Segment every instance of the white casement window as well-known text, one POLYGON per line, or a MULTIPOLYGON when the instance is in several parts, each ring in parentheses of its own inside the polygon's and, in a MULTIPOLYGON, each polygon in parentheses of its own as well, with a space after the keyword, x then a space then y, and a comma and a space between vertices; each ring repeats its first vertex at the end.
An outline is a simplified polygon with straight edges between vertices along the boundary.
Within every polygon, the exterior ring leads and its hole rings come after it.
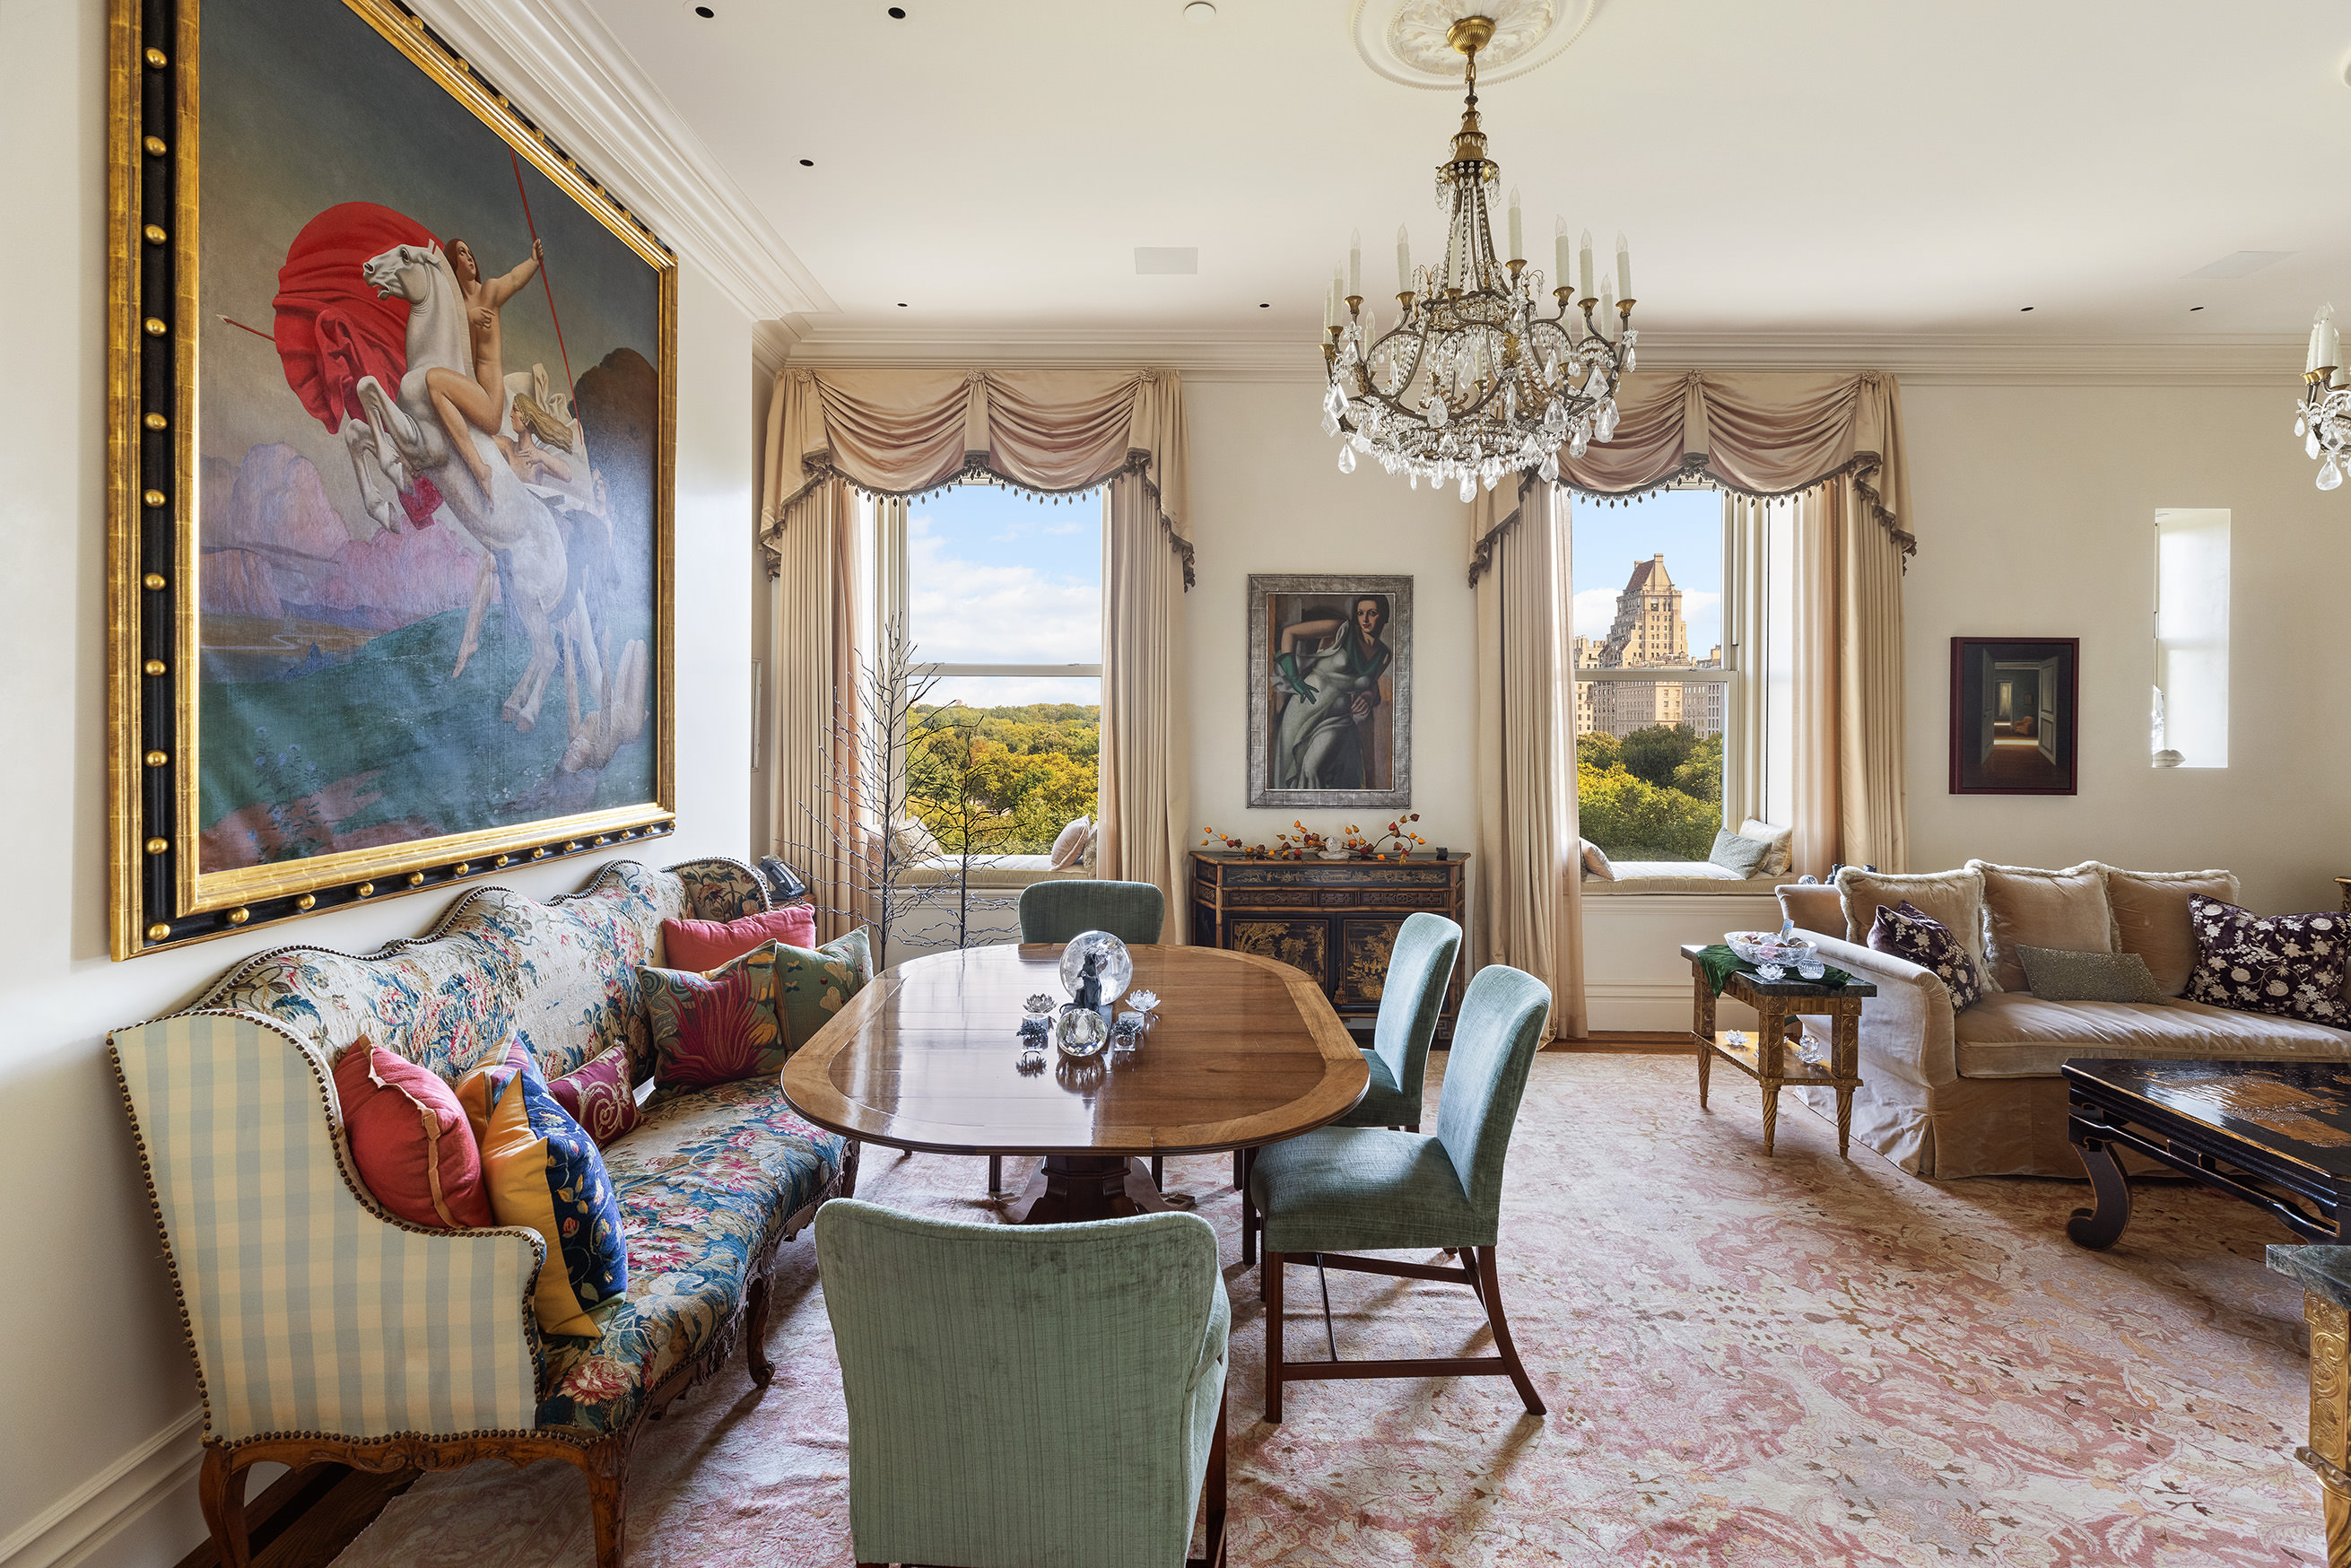
POLYGON ((2231 513, 2226 508, 2174 508, 2156 513, 2156 597, 2154 628, 2154 682, 2150 744, 2154 767, 2220 768, 2228 767, 2231 513))
POLYGON ((870 578, 872 637, 903 622, 913 649, 914 678, 930 682, 926 700, 914 714, 917 740, 908 747, 911 811, 949 855, 969 842, 992 866, 991 884, 1004 885, 1026 871, 1041 872, 1055 839, 1071 820, 1098 815, 1104 497, 1100 491, 1050 501, 989 483, 963 483, 925 498, 873 503, 870 578))
POLYGON ((1784 716, 1792 711, 1784 657, 1773 661, 1769 651, 1790 638, 1785 616, 1771 613, 1792 586, 1792 507, 1740 500, 1694 484, 1618 505, 1577 498, 1573 508, 1573 652, 1581 833, 1615 862, 1644 864, 1707 862, 1718 830, 1751 817, 1783 825, 1790 798, 1784 716))

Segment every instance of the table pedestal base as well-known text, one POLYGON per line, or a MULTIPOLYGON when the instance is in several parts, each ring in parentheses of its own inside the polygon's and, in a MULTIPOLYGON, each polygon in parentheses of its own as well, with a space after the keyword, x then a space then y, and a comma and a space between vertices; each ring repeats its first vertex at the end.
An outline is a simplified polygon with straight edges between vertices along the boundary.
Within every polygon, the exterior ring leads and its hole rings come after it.
POLYGON ((1048 1155, 1018 1198, 1006 1207, 1006 1217, 1013 1224, 1071 1223, 1172 1210, 1151 1178, 1146 1160, 1113 1155, 1048 1155))

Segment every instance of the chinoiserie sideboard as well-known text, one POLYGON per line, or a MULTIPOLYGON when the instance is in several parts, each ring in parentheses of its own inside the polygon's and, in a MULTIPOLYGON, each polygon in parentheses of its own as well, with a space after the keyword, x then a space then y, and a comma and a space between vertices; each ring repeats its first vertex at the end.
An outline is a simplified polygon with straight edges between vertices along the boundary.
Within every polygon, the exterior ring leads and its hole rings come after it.
MULTIPOLYGON (((1404 918, 1425 910, 1465 925, 1465 856, 1438 861, 1418 855, 1404 862, 1250 860, 1239 854, 1194 852, 1192 858, 1192 938, 1196 945, 1236 949, 1289 963, 1315 979, 1350 1026, 1368 1029, 1378 1009, 1390 953, 1404 918)), ((1437 1034, 1440 1042, 1448 1039, 1464 988, 1465 964, 1455 967, 1437 1034)))

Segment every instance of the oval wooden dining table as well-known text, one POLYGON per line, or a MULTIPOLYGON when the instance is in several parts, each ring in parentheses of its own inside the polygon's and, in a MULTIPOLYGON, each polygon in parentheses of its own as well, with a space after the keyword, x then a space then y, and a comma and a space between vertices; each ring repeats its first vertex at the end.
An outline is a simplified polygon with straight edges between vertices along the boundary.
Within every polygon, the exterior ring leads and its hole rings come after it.
POLYGON ((1369 1086, 1367 1064, 1321 988, 1299 970, 1250 954, 1191 946, 1134 946, 1131 990, 1156 992, 1159 1019, 1136 1049, 1073 1063, 1047 1045, 1042 1067, 1023 1071, 1018 1030, 1026 997, 1041 993, 1066 1001, 1059 978, 1060 944, 983 946, 925 956, 882 972, 789 1061, 781 1079, 788 1101, 810 1122, 852 1138, 916 1151, 957 1155, 1043 1155, 1040 1176, 1006 1212, 1015 1222, 1056 1224, 1167 1208, 1143 1157, 1244 1149, 1289 1138, 1332 1122, 1355 1106, 1369 1086))

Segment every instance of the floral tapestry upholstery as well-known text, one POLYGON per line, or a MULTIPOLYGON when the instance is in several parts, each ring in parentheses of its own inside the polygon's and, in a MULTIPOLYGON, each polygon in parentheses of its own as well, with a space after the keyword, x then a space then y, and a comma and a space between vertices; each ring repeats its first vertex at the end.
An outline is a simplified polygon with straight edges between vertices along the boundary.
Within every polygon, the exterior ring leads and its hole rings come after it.
POLYGON ((602 1338, 549 1337, 542 1354, 538 1424, 601 1433, 628 1427, 653 1385, 705 1346, 744 1299, 749 1268, 792 1214, 810 1203, 841 1169, 847 1140, 810 1125, 792 1112, 775 1077, 760 1077, 703 1089, 658 1092, 647 1105, 644 1123, 604 1154, 621 1208, 628 1251, 629 1286, 620 1304, 599 1314, 602 1338))
POLYGON ((759 875, 750 867, 729 860, 713 859, 691 862, 672 868, 685 885, 692 915, 700 920, 724 922, 763 912, 769 907, 768 896, 759 875))
POLYGON ((545 1076, 560 1077, 623 1041, 637 1081, 651 1073, 652 1052, 633 972, 657 950, 660 921, 715 913, 694 898, 698 884, 731 911, 730 886, 757 884, 752 872, 734 862, 704 860, 660 873, 633 861, 608 863, 580 892, 542 904, 507 889, 486 885, 465 894, 425 937, 396 942, 366 957, 307 946, 280 948, 256 956, 225 975, 193 1007, 253 1011, 277 1020, 316 1043, 329 1059, 361 1035, 451 1081, 501 1051, 508 1038, 523 1038, 545 1076))

